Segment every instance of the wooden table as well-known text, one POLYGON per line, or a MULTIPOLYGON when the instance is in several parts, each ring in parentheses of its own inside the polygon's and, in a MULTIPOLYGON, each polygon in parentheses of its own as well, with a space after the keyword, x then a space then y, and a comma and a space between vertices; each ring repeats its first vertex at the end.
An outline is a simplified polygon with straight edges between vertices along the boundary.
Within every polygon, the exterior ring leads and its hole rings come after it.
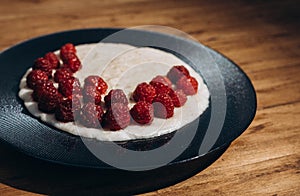
MULTIPOLYGON (((246 132, 234 142, 221 158, 204 171, 187 180, 170 187, 146 194, 145 195, 227 195, 261 194, 266 195, 300 195, 300 55, 300 1, 216 1, 212 1, 138 0, 101 0, 74 1, 60 0, 0 0, 0 50, 30 38, 58 31, 80 28, 99 27, 130 27, 149 24, 162 25, 176 28, 189 34, 204 44, 226 55, 240 66, 248 75, 251 79, 257 92, 258 104, 257 114, 253 122, 246 132)), ((69 184, 65 182, 56 183, 55 174, 51 175, 53 179, 44 178, 50 171, 35 170, 32 165, 34 161, 0 143, 0 195, 34 195, 38 193, 47 194, 68 190, 76 190, 76 184, 69 184)), ((86 193, 92 194, 97 187, 86 187, 86 193)))

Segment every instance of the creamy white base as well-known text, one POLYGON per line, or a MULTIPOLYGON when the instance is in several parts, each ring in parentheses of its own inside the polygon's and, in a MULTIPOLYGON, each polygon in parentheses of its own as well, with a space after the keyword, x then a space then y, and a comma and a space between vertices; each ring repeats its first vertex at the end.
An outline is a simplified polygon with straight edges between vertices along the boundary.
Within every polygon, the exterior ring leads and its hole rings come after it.
MULTIPOLYGON (((138 48, 125 44, 99 43, 97 44, 88 44, 76 46, 78 57, 81 59, 83 66, 75 75, 80 81, 82 85, 85 78, 90 75, 100 75, 108 84, 109 88, 107 92, 112 89, 120 88, 124 90, 128 97, 129 97, 139 83, 146 81, 148 82, 157 75, 166 75, 170 68, 174 65, 183 65, 189 70, 191 75, 196 78, 199 84, 198 93, 193 96, 188 96, 188 100, 183 107, 175 108, 174 116, 168 119, 154 118, 152 124, 148 125, 130 125, 122 130, 113 132, 100 129, 88 128, 81 125, 75 122, 63 123, 56 120, 54 114, 46 114, 38 110, 37 103, 33 101, 31 96, 32 90, 26 86, 26 76, 32 69, 28 70, 21 80, 20 85, 19 97, 24 100, 25 106, 31 114, 45 122, 61 130, 68 132, 72 134, 104 141, 123 141, 135 139, 149 138, 169 133, 174 131, 193 121, 205 111, 209 104, 209 93, 207 87, 198 73, 193 70, 190 66, 172 54, 151 48, 138 48)), ((135 104, 133 102, 128 105, 131 107, 135 104)))

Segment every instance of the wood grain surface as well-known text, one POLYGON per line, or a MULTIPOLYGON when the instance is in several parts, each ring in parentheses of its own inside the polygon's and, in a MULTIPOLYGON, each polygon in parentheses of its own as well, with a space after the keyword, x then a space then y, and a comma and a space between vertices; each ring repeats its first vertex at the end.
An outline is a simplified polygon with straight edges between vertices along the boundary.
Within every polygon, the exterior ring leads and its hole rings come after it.
MULTIPOLYGON (((0 0, 0 51, 26 39, 63 30, 94 27, 131 27, 143 25, 160 25, 173 27, 189 34, 202 43, 220 52, 234 61, 245 71, 252 81, 257 93, 258 105, 257 114, 253 122, 246 132, 240 136, 218 160, 205 170, 186 180, 170 187, 144 194, 145 195, 281 195, 300 195, 300 55, 300 1, 250 1, 245 0, 235 1, 206 1, 144 0, 88 0, 84 1, 54 0, 0 0)), ((23 195, 50 194, 53 189, 58 193, 73 189, 76 184, 69 184, 55 179, 55 174, 51 175, 53 180, 46 179, 44 174, 52 172, 33 168, 29 158, 0 143, 0 195, 23 195)), ((88 194, 93 194, 93 187, 86 187, 88 194)))

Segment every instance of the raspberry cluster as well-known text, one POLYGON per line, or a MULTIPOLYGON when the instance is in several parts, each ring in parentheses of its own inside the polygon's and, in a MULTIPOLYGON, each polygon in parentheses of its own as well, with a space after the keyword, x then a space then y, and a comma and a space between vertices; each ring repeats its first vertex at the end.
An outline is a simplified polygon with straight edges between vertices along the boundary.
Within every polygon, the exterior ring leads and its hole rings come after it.
POLYGON ((91 128, 98 128, 103 127, 115 131, 126 128, 130 123, 141 124, 151 124, 155 117, 167 119, 174 115, 174 108, 183 106, 187 100, 187 96, 196 94, 198 89, 198 82, 194 77, 190 76, 189 72, 184 66, 180 65, 173 66, 169 71, 166 76, 159 75, 153 78, 149 83, 143 82, 137 85, 132 95, 133 100, 137 103, 130 109, 128 105, 129 103, 126 95, 122 89, 112 89, 107 93, 108 87, 107 83, 99 76, 95 75, 88 76, 84 81, 83 89, 79 81, 74 75, 82 66, 80 61, 76 54, 76 49, 73 44, 67 43, 61 47, 59 57, 50 52, 39 58, 33 64, 32 70, 27 76, 27 86, 33 90, 32 96, 34 101, 38 102, 38 107, 42 112, 49 113, 53 113, 58 121, 65 122, 73 122, 77 117, 82 125, 91 128), (53 84, 57 82, 58 88, 53 84))

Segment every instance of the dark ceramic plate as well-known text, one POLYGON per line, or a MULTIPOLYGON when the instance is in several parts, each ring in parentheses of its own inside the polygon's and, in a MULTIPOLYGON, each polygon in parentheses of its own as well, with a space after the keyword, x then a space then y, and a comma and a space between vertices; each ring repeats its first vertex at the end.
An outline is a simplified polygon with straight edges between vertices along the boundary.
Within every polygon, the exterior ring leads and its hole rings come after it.
MULTIPOLYGON (((140 178, 145 180, 135 182, 135 187, 128 186, 110 191, 121 193, 136 193, 159 188, 178 182, 204 169, 212 163, 225 151, 232 141, 245 131, 253 119, 256 111, 256 95, 253 87, 249 79, 241 69, 230 60, 213 50, 196 42, 170 35, 139 30, 126 30, 122 36, 114 36, 112 35, 122 29, 85 29, 57 33, 35 38, 16 45, 0 53, 0 63, 1 67, 0 78, 0 141, 11 146, 28 155, 36 158, 65 165, 102 170, 109 170, 109 176, 121 173, 131 179, 140 178), (186 147, 182 154, 165 166, 153 170, 134 172, 123 172, 97 159, 87 148, 80 137, 74 136, 49 126, 32 117, 24 107, 22 101, 18 97, 19 83, 20 79, 35 59, 49 51, 54 51, 67 42, 71 42, 75 44, 96 43, 109 36, 113 36, 103 41, 108 42, 126 43, 139 46, 149 46, 169 51, 181 58, 188 63, 203 76, 211 94, 210 106, 198 119, 177 132, 180 137, 184 138, 189 134, 191 127, 196 123, 196 131, 192 141, 186 147), (214 136, 215 140, 206 141, 207 136, 214 136), (212 66, 203 67, 202 63, 208 63, 212 66), (221 103, 222 107, 213 107, 221 103), (216 72, 212 65, 218 68, 216 72)), ((116 143, 123 147, 139 151, 153 149, 171 140, 173 134, 168 134, 156 138, 116 143)))

